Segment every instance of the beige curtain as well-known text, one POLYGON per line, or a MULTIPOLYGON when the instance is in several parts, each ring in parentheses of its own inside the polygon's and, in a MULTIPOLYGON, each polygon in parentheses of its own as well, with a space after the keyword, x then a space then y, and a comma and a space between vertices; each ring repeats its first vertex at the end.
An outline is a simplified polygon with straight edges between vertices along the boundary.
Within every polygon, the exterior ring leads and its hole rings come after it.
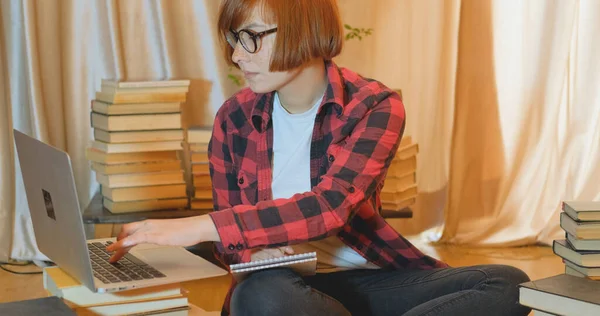
POLYGON ((451 155, 448 204, 446 205, 445 228, 442 240, 452 243, 503 246, 532 244, 537 242, 548 244, 554 239, 565 237, 559 226, 560 201, 572 199, 600 200, 600 151, 598 146, 600 142, 600 84, 597 34, 600 29, 600 3, 594 0, 584 1, 539 1, 519 2, 507 1, 463 1, 461 12, 453 141, 451 155), (489 11, 491 19, 484 18, 489 11))
POLYGON ((10 88, 7 83, 8 66, 6 62, 6 51, 5 30, 7 26, 6 19, 9 15, 4 5, 4 2, 0 2, 0 40, 0 152, 1 150, 0 159, 0 261, 7 261, 10 256, 10 249, 12 241, 12 228, 14 204, 14 194, 13 187, 14 180, 11 172, 14 168, 11 157, 12 141, 9 137, 8 130, 10 113, 8 105, 10 101, 9 94, 10 88))
POLYGON ((216 109, 237 87, 227 79, 228 70, 221 58, 216 39, 215 21, 219 2, 211 0, 202 1, 174 0, 153 1, 131 0, 126 1, 34 0, 1 0, 2 20, 1 46, 2 67, 0 109, 1 148, 0 177, 0 259, 5 261, 8 256, 17 259, 47 259, 36 247, 18 163, 13 147, 12 128, 16 128, 68 152, 72 159, 78 193, 82 208, 86 206, 98 186, 83 154, 92 137, 89 119, 90 103, 103 78, 116 78, 126 80, 149 80, 186 78, 193 80, 184 110, 187 124, 211 124, 216 109))
POLYGON ((451 1, 441 0, 411 1, 377 0, 366 6, 359 0, 341 0, 345 18, 360 27, 374 27, 374 36, 348 44, 340 61, 367 76, 379 79, 389 86, 402 89, 408 116, 406 135, 411 135, 420 145, 418 176, 420 195, 411 220, 391 220, 398 230, 409 235, 429 230, 428 238, 450 243, 495 246, 525 245, 537 243, 550 244, 552 240, 564 236, 559 227, 560 201, 571 199, 600 200, 600 127, 598 123, 600 116, 599 42, 596 38, 600 28, 600 2, 593 0, 532 0, 528 1, 474 0, 451 1))
POLYGON ((378 79, 388 86, 397 89, 402 89, 407 115, 407 126, 404 135, 411 135, 419 144, 419 148, 417 177, 420 194, 413 209, 414 214, 412 219, 390 219, 391 224, 399 231, 407 235, 412 235, 443 224, 449 176, 450 152, 454 122, 454 102, 458 46, 458 41, 461 1, 457 0, 433 0, 411 1, 381 0, 373 1, 367 7, 361 0, 340 0, 342 14, 345 21, 355 27, 374 28, 373 35, 362 40, 348 42, 342 54, 338 59, 338 63, 353 69, 366 76, 378 79))
MULTIPOLYGON (((600 199, 600 126, 600 80, 599 41, 595 39, 600 30, 600 2, 593 0, 537 0, 525 1, 479 0, 338 0, 344 22, 356 27, 374 28, 373 36, 348 42, 337 63, 403 91, 408 117, 406 133, 420 144, 418 179, 420 192, 413 220, 390 220, 400 232, 409 235, 433 229, 433 240, 462 244, 507 246, 549 242, 561 236, 557 218, 561 199, 600 199)), ((111 0, 0 0, 0 94, 0 258, 44 259, 35 246, 11 133, 13 126, 69 152, 72 157, 80 201, 84 207, 97 186, 83 152, 91 138, 88 107, 102 78, 145 80, 177 78, 193 79, 185 109, 186 124, 211 124, 215 110, 238 88, 226 77, 229 72, 218 51, 215 27, 219 0, 111 0)))

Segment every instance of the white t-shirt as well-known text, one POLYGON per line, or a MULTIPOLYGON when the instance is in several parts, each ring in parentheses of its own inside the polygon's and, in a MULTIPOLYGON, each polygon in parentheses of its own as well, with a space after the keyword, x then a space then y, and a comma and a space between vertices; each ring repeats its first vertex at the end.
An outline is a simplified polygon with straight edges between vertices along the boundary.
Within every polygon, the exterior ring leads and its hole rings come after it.
MULTIPOLYGON (((297 193, 311 192, 310 165, 310 150, 315 119, 321 100, 320 98, 308 111, 297 114, 291 114, 282 108, 277 91, 274 96, 273 112, 272 116, 273 124, 273 171, 272 188, 273 198, 288 198, 297 193)), ((321 240, 293 246, 295 253, 312 252, 317 252, 317 272, 330 272, 342 270, 365 268, 379 268, 375 265, 370 263, 354 250, 347 246, 335 236, 321 240)))

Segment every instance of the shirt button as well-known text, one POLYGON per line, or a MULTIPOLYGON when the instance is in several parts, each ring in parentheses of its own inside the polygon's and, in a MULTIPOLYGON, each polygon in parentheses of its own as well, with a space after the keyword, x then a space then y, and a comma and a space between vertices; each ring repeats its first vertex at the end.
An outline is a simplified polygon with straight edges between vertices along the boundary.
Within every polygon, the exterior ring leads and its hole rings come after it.
POLYGON ((336 158, 332 155, 330 155, 329 158, 329 162, 333 162, 335 159, 336 158))
POLYGON ((238 181, 238 182, 240 185, 244 183, 244 179, 242 178, 241 177, 238 181))
POLYGON ((229 244, 228 247, 229 250, 235 250, 235 246, 233 244, 229 244))
POLYGON ((355 188, 352 186, 348 188, 348 190, 350 193, 354 193, 355 192, 355 188))
POLYGON ((243 245, 240 243, 238 243, 236 247, 238 251, 239 250, 242 250, 243 249, 243 245))

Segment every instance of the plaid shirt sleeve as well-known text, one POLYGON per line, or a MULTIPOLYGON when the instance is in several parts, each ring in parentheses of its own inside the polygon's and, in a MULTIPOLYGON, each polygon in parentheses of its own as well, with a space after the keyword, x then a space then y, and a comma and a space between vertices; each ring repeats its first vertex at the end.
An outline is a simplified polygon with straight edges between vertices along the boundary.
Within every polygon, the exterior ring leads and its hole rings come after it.
MULTIPOLYGON (((398 147, 404 129, 405 115, 404 106, 397 94, 378 90, 376 94, 354 102, 360 102, 368 109, 359 119, 351 133, 343 142, 330 145, 328 151, 329 158, 332 163, 328 171, 311 191, 295 195, 291 198, 260 201, 254 205, 227 205, 226 201, 235 201, 236 195, 235 188, 215 188, 215 207, 220 210, 210 213, 220 236, 222 245, 230 245, 222 249, 230 255, 243 250, 260 247, 273 247, 303 243, 324 238, 335 234, 351 219, 363 201, 372 196, 383 179, 398 147)), ((216 174, 220 177, 235 176, 229 174, 230 158, 226 154, 230 150, 224 146, 226 129, 216 128, 213 135, 214 142, 213 146, 221 146, 223 150, 213 151, 211 159, 216 174)), ((231 183, 229 180, 220 183, 231 183)))
MULTIPOLYGON (((237 185, 237 176, 234 170, 232 157, 228 142, 226 141, 227 129, 226 124, 227 120, 223 119, 224 109, 228 108, 228 100, 217 113, 211 139, 208 145, 209 162, 212 182, 212 187, 214 210, 219 211, 229 209, 234 205, 238 205, 242 203, 240 193, 240 189, 237 185)), ((226 252, 222 242, 215 243, 214 256, 227 266, 234 262, 240 262, 250 257, 249 251, 235 252, 226 252)))

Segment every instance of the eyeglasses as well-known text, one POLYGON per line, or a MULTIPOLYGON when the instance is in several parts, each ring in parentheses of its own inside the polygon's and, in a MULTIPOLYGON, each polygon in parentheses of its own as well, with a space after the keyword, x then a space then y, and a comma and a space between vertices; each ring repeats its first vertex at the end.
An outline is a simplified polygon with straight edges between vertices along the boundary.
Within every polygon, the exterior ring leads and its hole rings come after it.
POLYGON ((262 32, 256 32, 249 30, 243 29, 238 32, 236 32, 233 30, 226 34, 226 39, 229 44, 235 49, 238 41, 240 41, 245 50, 250 53, 255 53, 261 45, 262 37, 277 31, 277 28, 273 28, 262 32))

